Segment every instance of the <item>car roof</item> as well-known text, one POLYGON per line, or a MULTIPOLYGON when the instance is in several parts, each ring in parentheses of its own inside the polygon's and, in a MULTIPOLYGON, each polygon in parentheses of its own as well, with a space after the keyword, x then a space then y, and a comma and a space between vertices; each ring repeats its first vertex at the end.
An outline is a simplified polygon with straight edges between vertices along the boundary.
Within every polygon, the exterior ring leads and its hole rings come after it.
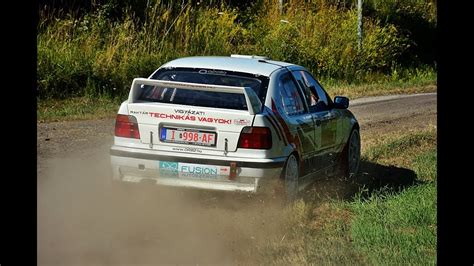
POLYGON ((280 68, 292 66, 298 66, 296 65, 280 61, 276 61, 265 59, 261 59, 264 57, 244 56, 195 56, 193 57, 186 57, 173 60, 160 67, 161 68, 169 67, 194 68, 210 69, 231 71, 255 74, 266 76, 270 76, 271 73, 280 68))

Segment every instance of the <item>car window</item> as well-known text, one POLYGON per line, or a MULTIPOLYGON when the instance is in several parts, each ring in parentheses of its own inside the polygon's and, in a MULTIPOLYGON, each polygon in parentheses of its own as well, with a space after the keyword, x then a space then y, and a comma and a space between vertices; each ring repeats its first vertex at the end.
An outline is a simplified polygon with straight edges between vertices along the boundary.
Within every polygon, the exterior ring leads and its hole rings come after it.
POLYGON ((278 86, 279 90, 281 103, 287 115, 291 116, 303 113, 305 111, 303 102, 297 86, 291 77, 289 73, 286 73, 281 76, 280 77, 278 86))
POLYGON ((174 88, 165 88, 156 86, 144 85, 142 92, 138 100, 150 102, 161 102, 166 103, 188 105, 220 108, 242 110, 248 110, 244 94, 240 94, 221 92, 199 91, 174 88))
MULTIPOLYGON (((143 88, 138 100, 142 101, 159 102, 188 105, 220 108, 242 110, 248 109, 245 97, 243 94, 207 91, 189 90, 173 88, 168 88, 146 85, 143 88)), ((175 81, 206 84, 246 87, 251 87, 262 100, 266 99, 262 95, 266 94, 266 84, 264 78, 258 78, 221 71, 213 71, 190 69, 161 69, 153 75, 152 79, 175 81)))
POLYGON ((305 93, 308 106, 312 112, 316 112, 320 111, 327 110, 329 105, 328 99, 326 94, 317 81, 306 71, 293 71, 292 73, 295 78, 298 82, 298 83, 305 93))

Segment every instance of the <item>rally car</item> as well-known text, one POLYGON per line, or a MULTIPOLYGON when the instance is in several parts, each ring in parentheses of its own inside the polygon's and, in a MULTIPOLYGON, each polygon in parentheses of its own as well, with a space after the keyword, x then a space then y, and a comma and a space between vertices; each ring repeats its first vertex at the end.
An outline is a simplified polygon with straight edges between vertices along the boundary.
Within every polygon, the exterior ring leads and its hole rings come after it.
POLYGON ((116 117, 114 143, 110 150, 114 180, 125 182, 140 182, 146 180, 162 185, 218 190, 258 192, 279 184, 288 197, 295 197, 318 173, 330 174, 337 170, 349 178, 357 174, 360 160, 360 144, 359 125, 353 114, 348 110, 349 98, 337 96, 332 100, 317 80, 304 67, 259 56, 233 55, 229 56, 190 57, 177 59, 164 64, 147 78, 134 78, 128 98, 121 104, 116 117))

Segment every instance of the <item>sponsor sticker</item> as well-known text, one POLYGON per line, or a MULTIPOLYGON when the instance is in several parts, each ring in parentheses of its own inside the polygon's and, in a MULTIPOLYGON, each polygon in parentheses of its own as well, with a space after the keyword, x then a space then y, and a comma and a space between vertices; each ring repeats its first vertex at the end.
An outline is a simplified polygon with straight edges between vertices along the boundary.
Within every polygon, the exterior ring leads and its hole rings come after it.
POLYGON ((168 177, 190 178, 205 179, 217 179, 223 177, 228 177, 230 172, 230 167, 224 166, 219 166, 196 164, 184 163, 172 162, 160 161, 159 166, 159 171, 161 175, 168 177))
POLYGON ((212 117, 205 117, 193 115, 188 114, 190 113, 182 114, 172 114, 153 112, 148 112, 149 116, 152 117, 162 119, 180 120, 185 121, 194 121, 210 123, 225 124, 232 124, 232 119, 227 119, 212 117))
POLYGON ((191 164, 180 163, 178 167, 179 169, 179 177, 182 178, 191 178, 189 177, 195 178, 214 179, 218 177, 220 175, 218 170, 221 170, 214 166, 191 164))
POLYGON ((235 125, 243 125, 245 126, 250 125, 250 121, 246 119, 234 119, 234 121, 233 121, 235 125))

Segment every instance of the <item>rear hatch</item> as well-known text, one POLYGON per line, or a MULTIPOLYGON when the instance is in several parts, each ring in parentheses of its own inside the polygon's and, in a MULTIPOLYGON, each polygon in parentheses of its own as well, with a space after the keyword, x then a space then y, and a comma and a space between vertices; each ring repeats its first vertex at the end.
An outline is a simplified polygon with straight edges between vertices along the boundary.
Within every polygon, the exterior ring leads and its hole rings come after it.
POLYGON ((262 105, 259 98, 251 87, 243 87, 160 80, 137 78, 133 82, 128 102, 128 113, 136 118, 139 129, 141 143, 147 144, 150 149, 180 152, 190 151, 208 154, 236 151, 240 133, 245 126, 252 126, 255 114, 261 111, 262 105))

